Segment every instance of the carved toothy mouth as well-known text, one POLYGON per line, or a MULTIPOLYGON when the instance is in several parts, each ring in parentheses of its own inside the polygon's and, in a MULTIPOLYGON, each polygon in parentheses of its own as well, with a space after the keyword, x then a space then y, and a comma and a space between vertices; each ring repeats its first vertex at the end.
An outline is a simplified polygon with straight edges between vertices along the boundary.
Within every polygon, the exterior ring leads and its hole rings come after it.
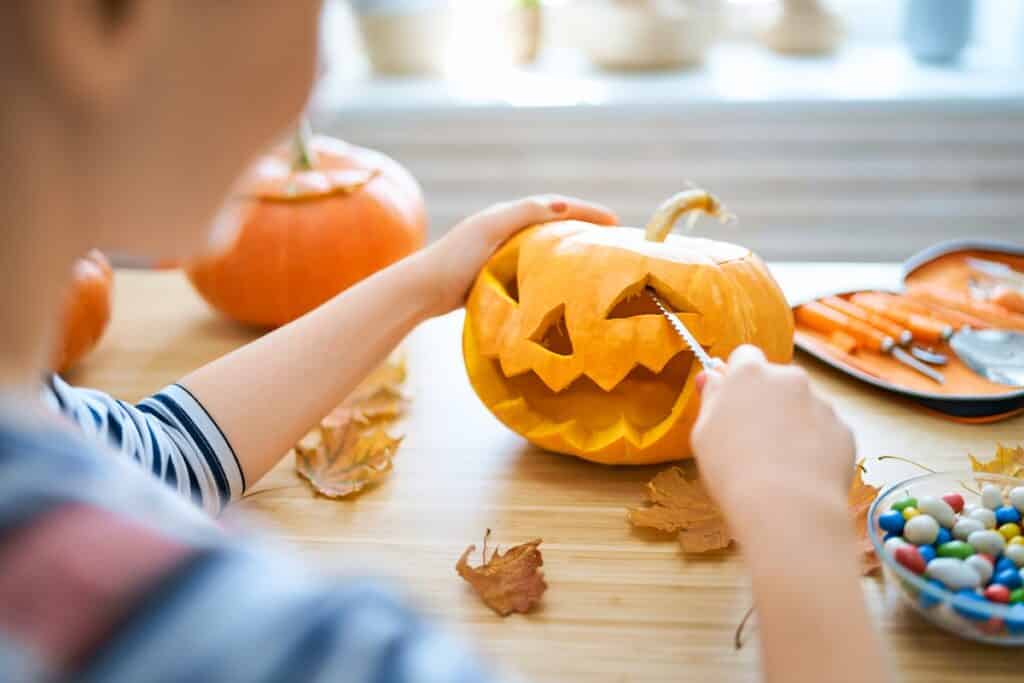
POLYGON ((669 360, 661 371, 655 372, 643 366, 634 367, 612 390, 606 391, 584 374, 560 391, 553 391, 532 371, 506 379, 507 386, 514 395, 522 399, 530 410, 550 423, 557 425, 571 422, 589 438, 625 424, 639 436, 660 424, 671 415, 691 373, 694 357, 691 352, 681 351, 669 360))

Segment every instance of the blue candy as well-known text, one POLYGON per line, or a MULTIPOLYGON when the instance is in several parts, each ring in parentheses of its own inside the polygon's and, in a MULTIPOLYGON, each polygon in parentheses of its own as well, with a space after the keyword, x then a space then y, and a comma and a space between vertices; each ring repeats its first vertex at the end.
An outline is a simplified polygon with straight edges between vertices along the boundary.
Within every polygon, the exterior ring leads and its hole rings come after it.
POLYGON ((987 600, 973 589, 965 588, 956 592, 957 597, 963 599, 967 599, 978 604, 978 608, 969 604, 965 605, 955 603, 953 609, 962 616, 968 619, 979 621, 987 621, 990 617, 990 611, 987 606, 989 604, 987 600))
POLYGON ((937 547, 945 543, 947 543, 953 540, 951 532, 945 528, 940 528, 936 540, 934 544, 937 547))
POLYGON ((1024 604, 1016 604, 1010 607, 1008 614, 1004 619, 1005 626, 1010 634, 1016 635, 1020 635, 1024 634, 1024 604))
POLYGON ((997 561, 994 566, 994 575, 998 576, 1002 572, 1008 570, 1016 570, 1016 566, 1012 560, 1004 556, 997 561))
POLYGON ((901 535, 896 533, 886 533, 883 538, 883 542, 890 540, 892 538, 901 538, 901 535))
POLYGON ((1020 574, 1016 569, 1008 569, 996 573, 992 583, 1002 584, 1012 591, 1013 590, 1022 587, 1024 583, 1020 574))
MULTIPOLYGON (((936 597, 925 591, 921 591, 919 595, 919 604, 924 609, 930 609, 936 606, 942 601, 940 597, 936 597)), ((947 590, 942 582, 936 579, 929 579, 928 583, 940 592, 946 592, 947 590)), ((926 548, 930 548, 930 546, 923 546, 919 548, 919 552, 926 548)))
POLYGON ((897 511, 890 511, 879 516, 878 522, 881 529, 892 534, 899 535, 903 532, 905 521, 901 513, 897 511))
POLYGON ((995 511, 997 526, 1009 523, 1019 523, 1022 518, 1021 513, 1015 508, 1011 506, 1002 506, 995 511))
POLYGON ((918 551, 921 556, 924 560, 926 564, 935 558, 937 554, 936 548, 931 545, 923 545, 918 547, 918 551))

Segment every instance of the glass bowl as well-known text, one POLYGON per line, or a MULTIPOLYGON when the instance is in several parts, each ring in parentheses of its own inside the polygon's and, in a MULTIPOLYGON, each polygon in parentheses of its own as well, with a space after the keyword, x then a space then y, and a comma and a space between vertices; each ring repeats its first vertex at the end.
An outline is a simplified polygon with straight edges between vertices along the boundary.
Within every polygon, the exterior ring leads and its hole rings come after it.
POLYGON ((999 475, 975 472, 942 472, 914 477, 893 485, 877 497, 870 507, 868 515, 868 535, 881 563, 886 583, 899 593, 907 604, 930 622, 943 629, 969 639, 1004 646, 1024 646, 1024 603, 1009 605, 979 600, 957 594, 944 587, 937 586, 901 565, 883 547, 883 532, 878 524, 879 516, 890 510, 892 504, 906 497, 919 498, 928 495, 938 497, 951 492, 962 494, 966 505, 972 503, 980 506, 980 489, 986 484, 993 484, 1003 489, 1004 498, 1009 489, 1024 485, 1024 480, 999 475), (1005 622, 1008 618, 1012 621, 1009 628, 1005 622))

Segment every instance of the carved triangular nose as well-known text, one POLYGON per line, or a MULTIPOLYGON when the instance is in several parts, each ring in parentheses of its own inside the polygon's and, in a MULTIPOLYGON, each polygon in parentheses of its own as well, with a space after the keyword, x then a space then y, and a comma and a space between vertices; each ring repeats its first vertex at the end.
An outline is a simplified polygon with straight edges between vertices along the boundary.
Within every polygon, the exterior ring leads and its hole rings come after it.
POLYGON ((572 356, 574 352, 572 341, 569 334, 564 312, 565 308, 563 303, 546 316, 537 330, 529 339, 552 353, 563 356, 572 356))

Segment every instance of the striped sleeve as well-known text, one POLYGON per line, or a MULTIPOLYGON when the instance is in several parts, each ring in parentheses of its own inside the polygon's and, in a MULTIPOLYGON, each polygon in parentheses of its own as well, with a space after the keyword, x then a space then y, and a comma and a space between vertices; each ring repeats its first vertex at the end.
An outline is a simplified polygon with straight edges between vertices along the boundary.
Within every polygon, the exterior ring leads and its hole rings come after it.
POLYGON ((181 385, 172 385, 133 406, 99 391, 72 387, 53 374, 47 384, 43 397, 52 407, 75 422, 87 436, 98 439, 117 452, 135 461, 145 469, 211 513, 219 513, 228 502, 241 496, 245 488, 244 476, 231 445, 216 423, 194 396, 181 385))

